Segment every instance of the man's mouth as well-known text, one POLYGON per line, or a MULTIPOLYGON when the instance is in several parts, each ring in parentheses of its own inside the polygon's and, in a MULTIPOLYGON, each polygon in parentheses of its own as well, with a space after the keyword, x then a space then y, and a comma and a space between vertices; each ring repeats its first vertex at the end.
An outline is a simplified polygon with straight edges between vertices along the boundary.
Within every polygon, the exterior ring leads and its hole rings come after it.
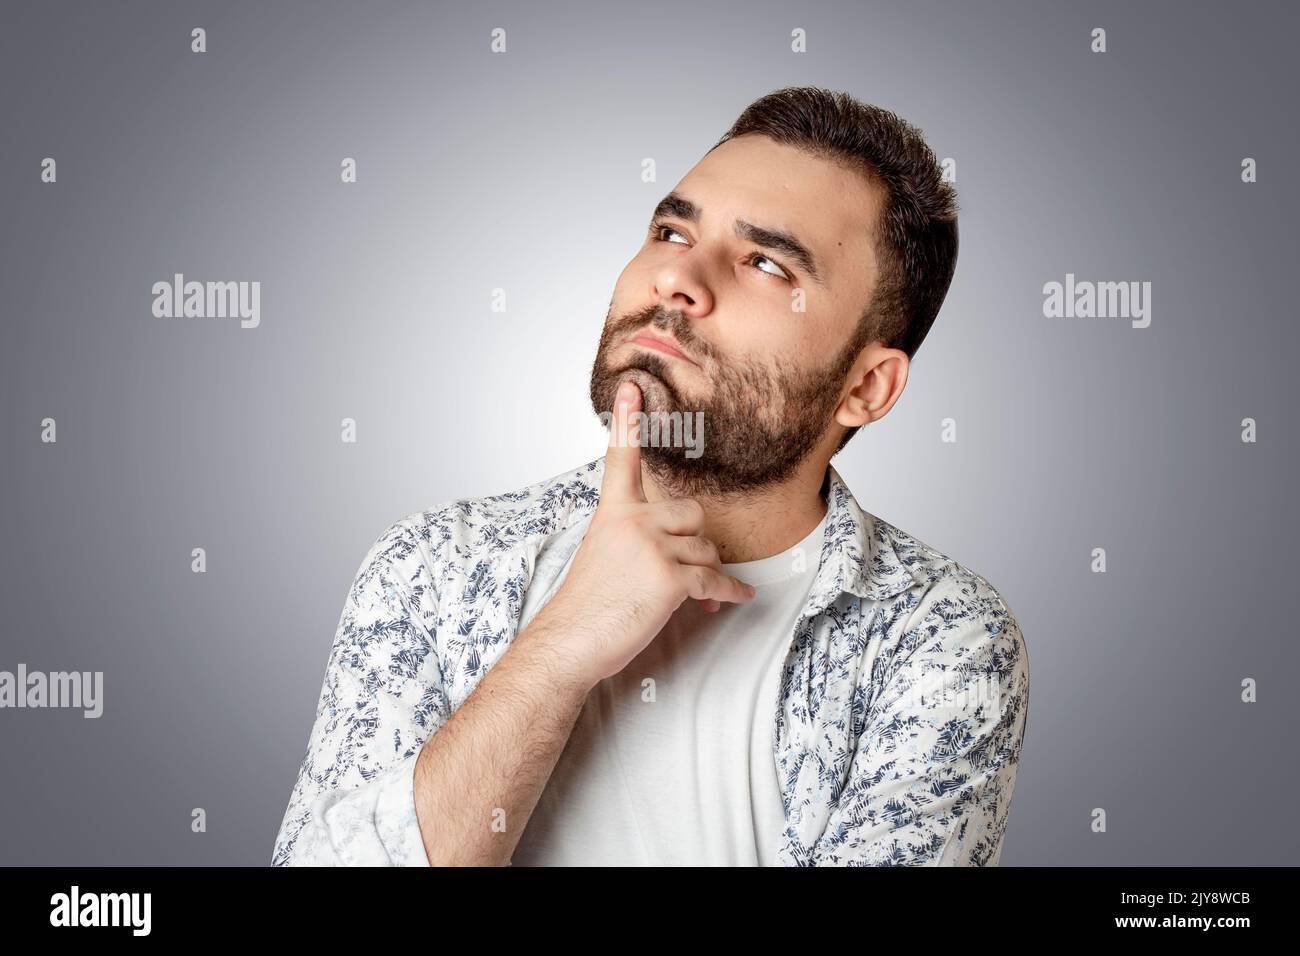
POLYGON ((691 364, 696 364, 686 355, 671 343, 646 333, 638 334, 632 341, 633 344, 674 357, 691 364))

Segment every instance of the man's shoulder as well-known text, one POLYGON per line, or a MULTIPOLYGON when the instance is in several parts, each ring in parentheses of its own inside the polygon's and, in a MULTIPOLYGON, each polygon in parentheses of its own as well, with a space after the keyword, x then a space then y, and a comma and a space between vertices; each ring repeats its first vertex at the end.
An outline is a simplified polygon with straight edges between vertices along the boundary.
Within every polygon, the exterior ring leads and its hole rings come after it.
POLYGON ((998 635, 1018 645, 1024 644, 1018 621, 1004 594, 987 577, 899 527, 872 515, 879 553, 906 569, 915 585, 897 597, 897 607, 907 612, 904 631, 917 639, 938 638, 948 634, 981 634, 998 635))
POLYGON ((947 687, 965 688, 976 694, 966 700, 993 702, 999 713, 1018 714, 1027 706, 1029 686, 1029 652, 1019 621, 1002 592, 980 573, 889 522, 874 517, 878 552, 906 568, 914 584, 872 614, 869 626, 880 639, 871 673, 871 699, 877 699, 887 685, 898 688, 900 694, 916 690, 920 696, 909 698, 919 711, 928 708, 924 692, 947 687))
POLYGON ((598 502, 602 459, 597 460, 510 491, 477 497, 447 500, 400 517, 385 528, 371 550, 396 560, 418 555, 430 565, 440 562, 476 563, 506 557, 537 537, 552 534, 575 518, 593 512, 598 502))

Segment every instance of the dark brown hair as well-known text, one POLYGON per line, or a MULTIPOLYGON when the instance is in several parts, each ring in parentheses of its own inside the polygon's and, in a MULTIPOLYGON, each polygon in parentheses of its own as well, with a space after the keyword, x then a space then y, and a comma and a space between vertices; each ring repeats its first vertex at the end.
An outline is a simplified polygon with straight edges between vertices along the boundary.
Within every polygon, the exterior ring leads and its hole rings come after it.
MULTIPOLYGON (((940 164, 919 130, 891 111, 861 102, 849 94, 810 87, 785 87, 751 103, 712 149, 737 136, 756 133, 862 173, 885 192, 882 213, 872 233, 881 270, 876 289, 837 364, 846 373, 862 348, 876 339, 913 357, 932 326, 952 281, 958 249, 957 199, 954 187, 943 180, 940 164)), ((847 429, 836 451, 840 451, 859 428, 847 429)))

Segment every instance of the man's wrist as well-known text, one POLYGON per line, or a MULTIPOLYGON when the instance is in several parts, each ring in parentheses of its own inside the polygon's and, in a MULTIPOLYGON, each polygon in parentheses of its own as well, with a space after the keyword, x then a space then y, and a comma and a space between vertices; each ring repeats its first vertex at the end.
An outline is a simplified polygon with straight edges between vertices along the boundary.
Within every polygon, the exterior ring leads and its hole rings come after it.
POLYGON ((558 602, 556 594, 536 616, 526 629, 518 635, 515 642, 516 648, 538 662, 547 672, 551 686, 561 688, 584 698, 600 680, 591 673, 588 661, 583 658, 574 639, 577 627, 558 602))

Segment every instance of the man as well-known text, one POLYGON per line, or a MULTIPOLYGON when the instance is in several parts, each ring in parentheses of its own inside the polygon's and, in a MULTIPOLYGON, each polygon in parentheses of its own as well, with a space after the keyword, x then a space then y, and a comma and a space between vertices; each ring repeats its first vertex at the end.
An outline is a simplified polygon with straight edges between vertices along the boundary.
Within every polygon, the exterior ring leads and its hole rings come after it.
POLYGON ((860 508, 829 460, 860 428, 887 415, 905 387, 909 362, 934 320, 954 272, 957 242, 955 197, 919 132, 894 115, 829 91, 795 87, 758 99, 657 207, 643 246, 618 278, 589 382, 594 411, 613 415, 605 457, 510 494, 454 502, 398 520, 371 547, 350 590, 334 641, 311 739, 275 845, 274 864, 523 865, 997 865, 1028 715, 1028 660, 1013 612, 985 579, 860 508), (679 422, 703 418, 704 442, 656 441, 641 414, 679 422))

